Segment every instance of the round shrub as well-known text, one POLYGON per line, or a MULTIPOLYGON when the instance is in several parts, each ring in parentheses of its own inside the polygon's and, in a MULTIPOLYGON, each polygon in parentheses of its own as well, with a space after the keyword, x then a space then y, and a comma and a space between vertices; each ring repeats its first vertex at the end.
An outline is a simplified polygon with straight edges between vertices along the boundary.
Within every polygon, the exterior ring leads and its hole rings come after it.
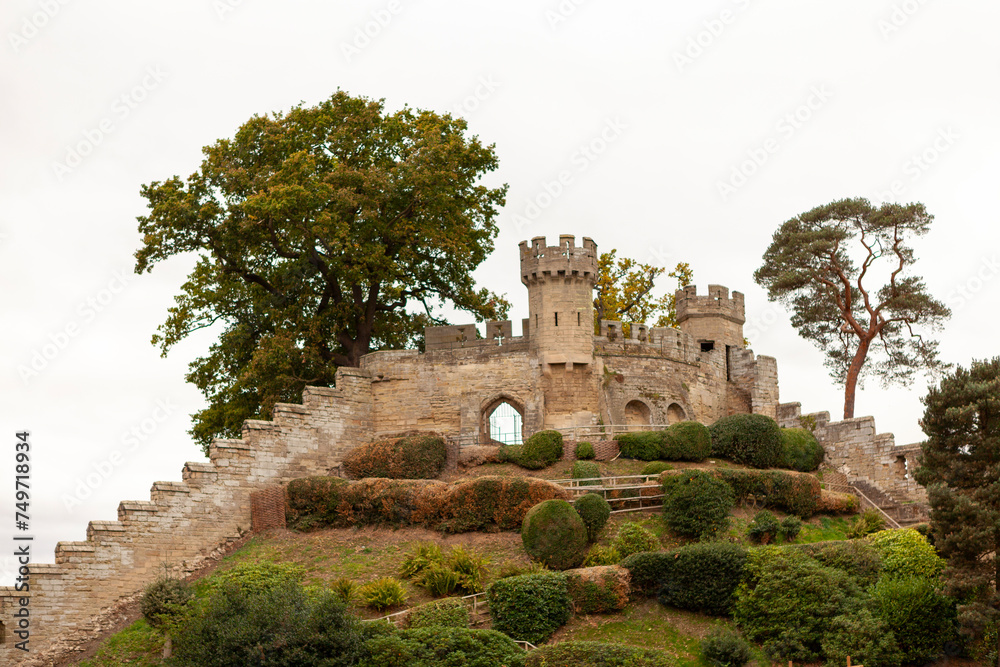
POLYGON ((821 645, 827 667, 841 667, 847 663, 847 657, 851 658, 853 664, 862 664, 866 667, 898 667, 902 661, 902 655, 895 635, 888 626, 869 611, 862 608, 847 614, 838 616, 833 619, 821 645))
POLYGON ((620 527, 613 544, 614 548, 618 551, 623 559, 635 553, 660 550, 661 544, 654 534, 637 523, 631 522, 625 522, 620 527))
POLYGON ((343 469, 350 478, 357 479, 372 477, 396 479, 432 479, 439 476, 446 463, 447 452, 444 440, 438 436, 422 434, 373 442, 356 448, 344 458, 343 469))
POLYGON ((781 428, 782 454, 781 467, 802 472, 812 472, 818 468, 824 457, 824 451, 812 432, 803 428, 781 428))
POLYGON ((737 414, 721 418, 710 427, 713 454, 733 461, 737 463, 757 468, 769 468, 778 466, 782 460, 783 453, 781 432, 777 423, 768 416, 756 414, 737 414))
POLYGON ((667 477, 664 481, 664 517, 670 529, 681 535, 696 537, 710 536, 727 526, 729 514, 734 504, 734 495, 730 485, 700 470, 667 477))
POLYGON ((593 445, 589 442, 583 441, 585 442, 580 442, 576 445, 575 454, 577 459, 582 460, 593 460, 596 456, 593 445))
POLYGON ((664 471, 673 470, 673 466, 671 464, 661 461, 653 461, 648 463, 641 469, 640 474, 645 475, 658 475, 664 471))
POLYGON ((750 662, 752 655, 751 646, 739 634, 729 629, 716 629, 706 636, 700 643, 702 657, 710 664, 716 667, 743 667, 750 662))
POLYGON ((532 469, 537 469, 549 466, 562 458, 563 454, 563 437, 559 431, 552 430, 538 431, 527 439, 518 454, 518 464, 532 469))
POLYGON ((589 493, 577 498, 574 502, 574 507, 586 526, 589 542, 595 542, 610 517, 611 511, 609 503, 600 495, 596 493, 589 493))
POLYGON ((459 598, 449 598, 414 607, 407 616, 407 624, 409 628, 440 627, 468 628, 470 623, 470 617, 468 608, 464 601, 459 598))
POLYGON ((866 538, 881 556, 883 576, 894 577, 920 576, 928 578, 936 578, 944 568, 945 562, 936 552, 923 535, 912 529, 890 530, 878 532, 866 538))
POLYGON ((675 660, 663 651, 652 649, 646 649, 618 644, 583 641, 567 641, 540 647, 528 653, 525 662, 525 667, 550 667, 571 665, 575 667, 672 667, 676 664, 675 660))
POLYGON ((622 456, 629 458, 646 461, 652 461, 663 458, 664 442, 665 434, 661 431, 643 431, 617 435, 616 439, 622 456))
POLYGON ((554 499, 542 502, 535 506, 526 514, 522 526, 521 536, 524 547, 529 556, 553 569, 562 570, 575 567, 581 563, 585 555, 588 543, 588 533, 587 526, 573 507, 567 501, 554 499))
POLYGON ((570 619, 571 607, 566 574, 556 572, 540 572, 501 579, 492 584, 486 591, 494 628, 512 638, 537 644, 545 640, 570 619))
POLYGON ((664 441, 664 458, 668 460, 675 460, 699 462, 708 458, 712 452, 712 441, 711 434, 708 428, 699 422, 695 421, 682 421, 672 425, 667 429, 664 441))
POLYGON ((784 536, 786 540, 791 541, 797 538, 802 528, 802 521, 797 517, 793 515, 789 515, 780 521, 779 528, 780 534, 784 536))
POLYGON ((937 592, 934 582, 924 577, 912 576, 904 578, 884 577, 869 590, 873 611, 901 641, 902 658, 905 663, 929 663, 942 655, 946 643, 954 639, 955 601, 937 592))
POLYGON ((164 627, 169 625, 184 613, 193 594, 189 585, 185 582, 176 579, 162 578, 146 586, 140 604, 141 614, 152 627, 164 627))
POLYGON ((751 540, 760 544, 768 544, 774 541, 780 529, 779 523, 774 514, 767 510, 762 510, 757 512, 748 527, 747 533, 751 540))
POLYGON ((391 577, 384 577, 363 585, 359 591, 359 597, 366 607, 379 611, 404 604, 408 596, 401 582, 391 577))
POLYGON ((581 486, 592 485, 597 486, 601 486, 601 475, 599 466, 594 461, 578 460, 573 463, 572 470, 572 479, 589 480, 580 483, 581 486))
POLYGON ((747 559, 746 551, 740 545, 726 542, 704 542, 686 546, 669 553, 670 558, 664 562, 659 600, 664 605, 716 615, 727 615, 732 607, 734 593, 741 580, 747 559))
POLYGON ((410 629, 376 636, 366 642, 367 656, 359 663, 359 667, 437 667, 441 665, 461 665, 465 667, 494 667, 501 665, 516 667, 523 665, 524 651, 510 638, 494 630, 484 630, 436 626, 410 629))

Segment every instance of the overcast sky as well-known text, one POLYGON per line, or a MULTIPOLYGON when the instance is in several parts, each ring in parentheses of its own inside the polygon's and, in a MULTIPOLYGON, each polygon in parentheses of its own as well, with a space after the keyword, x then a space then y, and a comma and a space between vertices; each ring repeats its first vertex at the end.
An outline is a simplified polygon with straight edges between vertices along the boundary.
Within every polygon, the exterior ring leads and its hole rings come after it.
MULTIPOLYGON (((338 90, 384 100, 391 111, 404 105, 464 115, 473 134, 496 146, 501 168, 487 182, 510 186, 494 254, 476 273, 481 285, 509 295, 514 322, 527 315, 526 293, 518 278, 517 242, 534 236, 572 233, 645 262, 671 267, 680 260, 691 263, 700 294, 714 282, 746 293, 747 334, 756 353, 778 357, 781 401, 801 401, 804 411, 842 411, 842 389, 831 384, 818 351, 791 328, 787 312, 770 304, 751 278, 776 227, 792 216, 845 196, 925 204, 936 220, 917 246, 917 271, 955 313, 940 337, 943 358, 960 364, 997 354, 1000 231, 996 223, 1000 104, 998 92, 1000 4, 986 0, 841 0, 837 2, 729 0, 703 3, 573 0, 311 2, 247 0, 104 1, 6 0, 0 13, 0 282, 0 433, 10 444, 0 455, 0 554, 13 533, 14 433, 29 428, 33 444, 31 517, 37 562, 52 562, 56 540, 83 540, 89 519, 114 520, 120 499, 145 499, 154 480, 179 480, 183 462, 203 458, 186 433, 190 414, 203 406, 199 392, 183 380, 188 362, 205 352, 217 331, 193 336, 163 358, 149 342, 194 262, 177 257, 139 277, 132 272, 143 184, 196 171, 203 147, 231 134, 251 116, 319 102, 338 90)), ((880 430, 895 432, 900 445, 920 440, 922 381, 885 391, 872 382, 858 395, 856 415, 875 415, 880 430)), ((0 563, 0 583, 10 580, 11 560, 0 563)))

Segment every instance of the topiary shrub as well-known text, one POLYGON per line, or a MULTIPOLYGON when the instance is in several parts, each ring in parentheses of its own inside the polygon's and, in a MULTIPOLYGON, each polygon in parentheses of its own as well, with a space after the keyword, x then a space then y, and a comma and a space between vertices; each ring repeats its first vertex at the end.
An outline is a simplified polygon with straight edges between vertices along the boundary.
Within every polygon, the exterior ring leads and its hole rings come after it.
POLYGON ((548 500, 537 505, 528 512, 523 521, 521 535, 523 545, 528 555, 553 569, 562 570, 575 567, 581 563, 585 555, 588 543, 588 534, 587 527, 572 505, 563 500, 548 500))
POLYGON ((649 551, 658 551, 661 547, 660 542, 653 533, 637 523, 631 522, 625 522, 620 527, 613 544, 614 548, 618 551, 622 558, 626 558, 632 554, 649 551))
POLYGON ((589 442, 578 442, 575 449, 576 458, 580 460, 593 460, 596 456, 593 445, 589 442))
POLYGON ((571 606, 566 575, 558 572, 542 572, 505 578, 493 583, 486 591, 494 628, 512 638, 538 644, 546 639, 569 620, 571 613, 571 606))
POLYGON ((938 577, 946 564, 922 534, 912 529, 882 531, 865 538, 881 556, 883 577, 899 577, 920 576, 931 579, 938 577))
POLYGON ((620 434, 615 437, 622 457, 647 461, 652 461, 662 458, 665 435, 663 431, 644 431, 620 434))
POLYGON ((470 617, 468 608, 464 601, 459 598, 448 598, 411 608, 406 619, 408 628, 443 627, 468 628, 470 623, 470 617))
POLYGON ((846 536, 850 539, 856 539, 865 537, 869 535, 886 529, 887 526, 884 517, 878 512, 872 509, 868 509, 852 520, 846 536))
POLYGON ((699 538, 712 535, 728 525, 729 515, 734 503, 733 491, 728 484, 707 473, 700 471, 685 471, 680 474, 664 477, 664 517, 669 527, 678 534, 699 538))
POLYGON ((816 470, 822 462, 825 452, 812 432, 803 428, 780 428, 782 452, 780 467, 803 472, 811 472, 816 470))
POLYGON ((818 561, 822 565, 843 571, 856 582, 858 586, 863 588, 875 583, 881 575, 881 558, 879 554, 868 542, 861 540, 838 540, 794 546, 818 561))
POLYGON ((777 423, 768 416, 756 414, 737 414, 721 418, 710 427, 712 442, 712 454, 728 459, 737 463, 758 468, 769 468, 778 466, 781 462, 783 455, 781 431, 777 423))
POLYGON ((354 479, 372 477, 396 479, 434 479, 440 474, 446 464, 447 452, 444 441, 439 435, 419 434, 398 438, 388 439, 374 442, 355 448, 343 459, 343 469, 348 476, 354 479))
POLYGON ((682 421, 672 425, 666 430, 663 445, 662 459, 699 462, 711 457, 712 449, 712 441, 711 434, 708 428, 699 422, 695 421, 682 421))
POLYGON ((577 498, 573 503, 574 507, 586 526, 589 542, 596 542, 603 528, 610 517, 611 511, 609 503, 600 495, 596 493, 588 493, 577 498))
POLYGON ((669 606, 716 615, 726 615, 731 611, 734 593, 741 580, 747 560, 746 550, 738 544, 719 542, 702 542, 682 547, 669 553, 670 558, 662 563, 662 570, 658 573, 660 586, 659 603, 669 606))
POLYGON ((741 635, 727 628, 712 630, 700 643, 701 655, 713 667, 743 667, 750 662, 752 655, 751 647, 741 635))
POLYGON ((801 531, 802 527, 802 521, 797 517, 793 515, 789 515, 781 520, 779 526, 779 533, 788 541, 795 540, 801 531))
POLYGON ((423 525, 449 533, 508 531, 520 529, 529 510, 537 504, 550 499, 570 499, 570 491, 546 480, 534 478, 510 478, 494 476, 483 476, 447 487, 443 492, 427 498, 424 516, 435 516, 435 521, 425 521, 423 525))
MULTIPOLYGON (((326 526, 345 527, 364 525, 382 525, 401 526, 433 523, 436 517, 420 510, 423 500, 447 489, 449 485, 431 480, 395 480, 380 478, 369 478, 354 482, 326 476, 293 480, 286 488, 286 519, 290 527, 302 530, 308 530, 326 526)), ((436 503, 429 506, 435 510, 436 503)))
POLYGON ((817 510, 822 491, 816 476, 794 472, 726 469, 712 470, 713 475, 726 482, 732 488, 736 502, 745 502, 752 499, 764 503, 765 507, 777 509, 803 517, 809 517, 817 510))
POLYGON ((675 667, 676 661, 662 650, 644 649, 618 644, 581 641, 567 641, 540 647, 528 653, 525 662, 525 667, 554 667, 558 666, 589 667, 675 667))
POLYGON ((645 475, 658 475, 665 471, 673 470, 673 466, 671 464, 661 461, 653 461, 648 463, 641 469, 640 474, 645 475))
POLYGON ((675 552, 658 552, 642 552, 634 554, 622 560, 620 565, 630 571, 631 587, 632 591, 648 597, 657 596, 673 567, 675 558, 675 552))
POLYGON ((145 587, 140 603, 141 614, 150 625, 157 628, 163 628, 168 627, 184 614, 193 595, 190 585, 177 579, 161 578, 145 587))
POLYGON ((821 645, 822 651, 826 658, 826 667, 844 667, 849 656, 853 664, 862 664, 866 667, 898 667, 902 661, 902 655, 895 635, 890 628, 867 609, 862 608, 833 618, 821 645))
POLYGON ((368 655, 359 663, 359 667, 437 667, 441 665, 460 665, 464 667, 521 667, 524 663, 524 651, 510 638, 494 630, 486 630, 435 626, 392 632, 371 638, 365 644, 368 655))
POLYGON ((954 622, 957 614, 954 600, 941 594, 936 588, 933 580, 919 576, 902 577, 882 577, 869 591, 872 611, 900 640, 903 663, 929 663, 943 655, 946 643, 956 638, 954 622))
POLYGON ((612 546, 595 545, 591 548, 583 562, 582 567, 586 568, 595 566, 614 565, 619 563, 622 559, 620 553, 612 546))
POLYGON ((628 602, 630 590, 629 581, 629 571, 616 565, 608 565, 571 570, 566 573, 567 577, 568 591, 574 613, 581 614, 602 613, 624 609, 628 602))
POLYGON ((530 437, 519 450, 516 464, 531 469, 539 469, 551 465, 563 457, 563 437, 559 431, 552 430, 538 431, 530 437))
POLYGON ((402 583, 392 577, 384 577, 363 585, 359 590, 359 597, 365 606, 377 611, 381 611, 404 604, 408 597, 402 583))
POLYGON ((588 480, 580 482, 581 486, 593 485, 598 486, 602 485, 600 469, 594 461, 578 460, 573 463, 572 470, 572 479, 588 480))
POLYGON ((748 526, 747 534, 752 541, 761 544, 768 544, 774 541, 780 529, 779 523, 774 514, 767 510, 761 510, 756 513, 754 518, 748 526))

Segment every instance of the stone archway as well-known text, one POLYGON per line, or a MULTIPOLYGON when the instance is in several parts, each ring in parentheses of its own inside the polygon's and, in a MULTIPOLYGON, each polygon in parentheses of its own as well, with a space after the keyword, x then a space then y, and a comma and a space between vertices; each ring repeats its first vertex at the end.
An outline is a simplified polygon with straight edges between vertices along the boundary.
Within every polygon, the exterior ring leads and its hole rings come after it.
POLYGON ((625 423, 630 426, 643 426, 651 424, 651 413, 650 409, 644 402, 637 400, 632 400, 626 404, 624 413, 625 419, 625 423))
POLYGON ((491 398, 484 402, 480 417, 480 433, 479 442, 484 445, 489 444, 520 445, 523 441, 524 429, 524 409, 522 404, 511 396, 502 394, 491 398))
POLYGON ((667 409, 667 423, 672 424, 687 420, 687 416, 685 411, 678 403, 672 403, 667 409))

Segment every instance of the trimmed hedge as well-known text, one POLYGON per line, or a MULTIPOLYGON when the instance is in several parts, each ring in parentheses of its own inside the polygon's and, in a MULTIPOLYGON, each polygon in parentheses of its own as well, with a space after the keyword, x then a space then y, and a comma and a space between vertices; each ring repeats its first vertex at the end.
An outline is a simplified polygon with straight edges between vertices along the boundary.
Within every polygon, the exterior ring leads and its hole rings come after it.
POLYGON ((773 419, 764 415, 754 414, 736 414, 719 419, 710 428, 712 440, 712 454, 731 460, 737 463, 758 468, 771 468, 779 465, 783 457, 782 438, 779 426, 773 419))
POLYGON ((696 421, 685 421, 674 424, 662 431, 645 431, 622 434, 616 437, 621 453, 624 457, 647 461, 664 460, 701 462, 712 454, 712 440, 708 428, 696 421))
MULTIPOLYGON (((711 469, 703 472, 724 481, 732 490, 736 502, 744 502, 753 497, 767 508, 779 509, 806 519, 818 510, 822 491, 818 479, 812 475, 794 472, 727 469, 711 469)), ((670 477, 683 474, 691 474, 687 471, 668 471, 662 474, 665 490, 670 477)))
POLYGON ((409 436, 378 441, 357 447, 346 456, 343 462, 343 469, 350 478, 357 479, 372 477, 394 479, 434 479, 440 474, 446 464, 447 452, 444 441, 440 436, 425 434, 409 436))
POLYGON ((625 522, 620 526, 612 546, 617 550, 622 558, 626 558, 632 554, 649 551, 658 551, 661 547, 660 542, 652 532, 635 522, 625 522))
POLYGON ((729 485, 716 477, 703 471, 678 471, 678 474, 664 473, 664 517, 670 529, 679 534, 698 538, 712 535, 727 526, 729 521, 729 513, 734 503, 734 494, 729 485))
POLYGON ((441 627, 468 628, 470 623, 470 617, 467 605, 459 598, 447 598, 412 608, 406 618, 408 628, 441 627))
POLYGON ((899 577, 920 576, 933 579, 938 577, 946 565, 945 560, 939 556, 934 548, 921 533, 911 528, 895 530, 887 530, 875 533, 865 538, 881 556, 883 575, 889 577, 899 577))
POLYGON ((449 533, 511 531, 520 529, 529 510, 539 503, 553 499, 567 499, 571 497, 569 491, 546 480, 535 478, 510 478, 494 476, 484 476, 451 486, 437 498, 437 524, 428 526, 449 533))
POLYGON ((593 445, 589 442, 584 441, 577 443, 575 450, 576 458, 580 460, 591 460, 595 459, 596 455, 593 445))
POLYGON ((824 451, 812 432, 803 428, 781 428, 782 456, 781 467, 802 472, 812 472, 818 468, 824 457, 824 451))
POLYGON ((799 545, 794 547, 809 555, 825 566, 843 571, 855 581, 862 588, 873 584, 879 579, 882 570, 881 557, 871 544, 863 540, 838 540, 799 545))
POLYGON ((664 431, 643 431, 641 432, 625 433, 615 437, 619 447, 620 452, 623 457, 647 461, 660 460, 663 449, 664 431))
POLYGON ((676 552, 643 552, 634 554, 621 561, 620 565, 630 572, 631 588, 634 593, 638 593, 646 597, 652 597, 658 594, 664 582, 672 570, 676 552))
POLYGON ((581 486, 593 485, 597 486, 601 486, 601 473, 598 464, 592 461, 582 460, 578 460, 573 463, 571 475, 573 479, 592 480, 592 481, 581 482, 581 486))
POLYGON ((659 461, 653 461, 648 463, 641 469, 640 474, 645 475, 658 475, 665 471, 673 470, 673 466, 667 462, 659 461))
POLYGON ((538 431, 529 437, 517 453, 515 463, 529 469, 540 469, 551 465, 563 457, 563 435, 558 431, 552 430, 538 431))
POLYGON ((540 647, 527 654, 525 667, 561 667, 565 666, 580 667, 675 667, 676 661, 660 650, 638 648, 624 645, 582 641, 568 641, 540 647))
POLYGON ((386 634, 369 639, 365 645, 368 654, 360 663, 360 667, 437 667, 441 665, 461 665, 465 667, 521 667, 524 663, 524 652, 513 640, 494 630, 479 630, 438 626, 405 630, 386 634), (459 655, 461 662, 454 662, 459 655))
POLYGON ((603 528, 610 517, 611 511, 609 503, 600 495, 596 493, 587 493, 577 498, 573 504, 575 509, 585 524, 590 542, 596 542, 603 528))
POLYGON ((748 642, 739 634, 728 628, 717 628, 700 641, 701 656, 713 667, 744 667, 752 658, 752 650, 748 642))
POLYGON ((884 577, 868 590, 873 613, 887 624, 889 628, 899 639, 904 663, 929 663, 944 654, 945 644, 957 638, 954 623, 957 614, 954 600, 939 593, 933 580, 918 576, 901 577, 884 577))
POLYGON ((553 499, 540 503, 531 509, 524 517, 521 534, 523 546, 531 558, 541 562, 552 569, 563 570, 578 566, 584 559, 589 542, 587 527, 572 505, 564 500, 553 499))
POLYGON ((630 590, 628 570, 616 565, 597 566, 567 571, 568 592, 571 600, 574 612, 580 614, 602 613, 624 609, 628 602, 630 590))
POLYGON ((541 572, 502 579, 492 584, 487 591, 488 602, 493 622, 493 628, 512 638, 537 644, 545 640, 569 620, 571 613, 571 601, 568 594, 568 584, 566 574, 557 572, 541 572))
POLYGON ((682 547, 669 553, 670 558, 660 563, 656 573, 660 578, 661 587, 658 600, 664 605, 716 615, 726 615, 732 610, 734 593, 741 580, 747 560, 747 551, 738 544, 723 542, 703 542, 682 547))

